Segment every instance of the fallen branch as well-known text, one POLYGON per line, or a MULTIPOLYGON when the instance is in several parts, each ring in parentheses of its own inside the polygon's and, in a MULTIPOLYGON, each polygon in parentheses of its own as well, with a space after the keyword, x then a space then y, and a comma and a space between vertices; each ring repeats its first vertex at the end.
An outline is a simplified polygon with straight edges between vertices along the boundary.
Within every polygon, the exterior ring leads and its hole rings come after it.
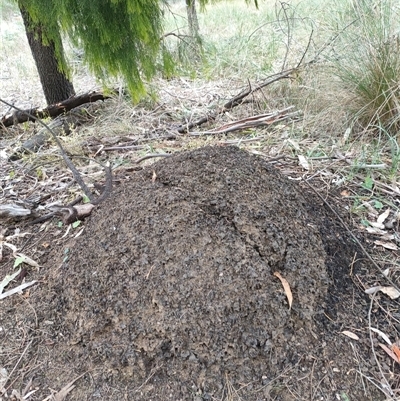
MULTIPOLYGON (((56 214, 57 216, 57 212, 56 210, 52 212, 27 223, 27 225, 32 225, 40 223, 42 223, 49 220, 55 216, 56 214)), ((80 196, 79 197, 67 205, 66 206, 67 208, 72 207, 76 205, 84 199, 82 198, 84 197, 80 196)))
POLYGON ((73 206, 67 206, 69 207, 64 206, 54 205, 53 207, 55 210, 55 214, 61 217, 62 220, 65 225, 71 224, 77 221, 82 220, 86 217, 90 215, 95 205, 91 203, 86 204, 73 206))
POLYGON ((0 219, 3 218, 15 218, 13 219, 23 218, 31 215, 32 214, 32 210, 28 209, 25 207, 21 205, 14 203, 9 203, 7 204, 1 204, 0 207, 0 219))
POLYGON ((35 121, 35 118, 43 119, 49 117, 53 118, 84 104, 91 103, 101 100, 105 100, 111 97, 100 92, 90 92, 78 96, 74 96, 59 103, 47 106, 46 108, 38 108, 40 107, 24 110, 15 110, 13 113, 7 114, 0 119, 0 129, 3 127, 8 127, 17 124, 29 121, 35 121))
POLYGON ((8 106, 13 108, 22 113, 28 114, 28 117, 36 121, 43 126, 50 132, 58 147, 60 151, 61 155, 65 162, 68 167, 72 173, 74 178, 81 188, 86 196, 89 198, 90 202, 96 205, 103 201, 112 191, 112 176, 111 167, 103 166, 105 170, 106 176, 106 182, 104 192, 97 198, 93 195, 85 183, 77 169, 67 154, 55 132, 46 124, 40 119, 22 110, 15 106, 0 98, 0 101, 8 106))
POLYGON ((203 117, 197 121, 182 125, 176 130, 180 133, 184 133, 189 132, 190 129, 197 127, 205 123, 215 120, 219 115, 224 113, 243 103, 245 98, 250 95, 275 82, 282 79, 290 78, 290 75, 298 71, 299 67, 297 67, 272 75, 263 81, 262 81, 254 88, 251 87, 250 82, 247 90, 241 92, 226 103, 218 110, 214 113, 207 116, 203 117))
POLYGON ((189 132, 189 135, 196 136, 207 135, 220 134, 224 134, 235 131, 242 130, 265 125, 270 125, 289 118, 298 116, 300 112, 285 113, 290 110, 295 106, 291 106, 284 109, 273 113, 269 113, 250 117, 233 122, 225 125, 214 130, 209 131, 193 132, 189 132))
MULTIPOLYGON (((65 135, 69 135, 73 129, 89 120, 90 117, 85 107, 83 106, 74 109, 66 114, 57 117, 48 123, 48 127, 58 136, 65 135)), ((9 160, 14 161, 18 160, 26 153, 33 153, 38 151, 48 140, 51 136, 48 129, 44 127, 37 132, 34 136, 23 142, 20 148, 18 148, 10 155, 9 160)))

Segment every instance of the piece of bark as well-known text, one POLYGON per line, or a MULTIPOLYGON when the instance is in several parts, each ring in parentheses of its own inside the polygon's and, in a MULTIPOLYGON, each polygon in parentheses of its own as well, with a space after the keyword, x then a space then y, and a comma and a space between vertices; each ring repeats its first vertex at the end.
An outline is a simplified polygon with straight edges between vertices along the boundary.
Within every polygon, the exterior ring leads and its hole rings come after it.
POLYGON ((0 205, 0 218, 6 218, 19 219, 27 217, 32 215, 32 210, 28 209, 23 206, 13 203, 8 203, 10 204, 6 204, 0 205))
POLYGON ((90 203, 85 204, 72 206, 62 206, 54 205, 55 213, 60 216, 64 224, 68 225, 74 223, 75 221, 82 220, 86 217, 90 215, 95 205, 90 203))

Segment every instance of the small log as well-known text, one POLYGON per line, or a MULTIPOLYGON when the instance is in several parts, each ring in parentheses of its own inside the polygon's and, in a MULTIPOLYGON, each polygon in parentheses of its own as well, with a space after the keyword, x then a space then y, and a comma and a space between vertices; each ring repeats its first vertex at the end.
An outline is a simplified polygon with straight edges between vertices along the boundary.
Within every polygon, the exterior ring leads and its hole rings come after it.
POLYGON ((78 96, 74 96, 59 103, 51 105, 45 108, 40 108, 38 107, 21 111, 16 111, 2 117, 0 121, 0 129, 3 127, 8 127, 17 124, 29 121, 34 121, 32 117, 28 116, 26 113, 30 114, 37 118, 41 119, 50 117, 53 118, 84 104, 91 103, 101 100, 105 100, 111 97, 100 92, 90 92, 78 96))

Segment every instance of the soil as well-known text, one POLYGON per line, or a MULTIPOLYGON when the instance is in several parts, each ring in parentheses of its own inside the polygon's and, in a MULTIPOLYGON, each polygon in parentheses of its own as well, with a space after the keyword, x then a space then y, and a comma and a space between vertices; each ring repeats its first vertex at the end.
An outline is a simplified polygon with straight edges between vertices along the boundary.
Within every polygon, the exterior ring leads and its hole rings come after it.
POLYGON ((286 178, 260 158, 234 147, 205 147, 161 160, 133 176, 94 211, 86 223, 84 233, 75 242, 52 250, 41 272, 42 282, 30 292, 28 305, 18 297, 5 298, 0 314, 0 341, 8 348, 16 347, 21 335, 18 324, 23 320, 32 341, 22 357, 22 363, 35 365, 21 381, 21 387, 30 377, 38 390, 34 399, 42 399, 54 388, 59 389, 82 374, 67 400, 230 400, 331 401, 384 400, 384 395, 366 377, 379 377, 366 330, 369 299, 353 283, 352 276, 371 268, 350 236, 339 224, 335 215, 308 188, 286 178), (282 284, 275 271, 287 280, 294 296, 291 308, 282 284), (357 342, 342 334, 344 330, 355 331, 360 338, 357 342))

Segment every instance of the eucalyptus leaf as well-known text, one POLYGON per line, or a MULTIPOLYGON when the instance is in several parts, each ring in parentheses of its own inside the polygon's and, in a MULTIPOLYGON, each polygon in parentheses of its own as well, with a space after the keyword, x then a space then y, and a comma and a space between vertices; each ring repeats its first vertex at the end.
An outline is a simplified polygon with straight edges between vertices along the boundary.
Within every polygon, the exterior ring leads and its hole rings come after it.
POLYGON ((15 259, 13 267, 15 268, 17 267, 25 261, 25 258, 23 257, 19 257, 21 256, 18 257, 15 259))
POLYGON ((73 224, 72 222, 72 227, 74 228, 78 227, 81 223, 81 222, 79 219, 77 222, 76 220, 73 224))

